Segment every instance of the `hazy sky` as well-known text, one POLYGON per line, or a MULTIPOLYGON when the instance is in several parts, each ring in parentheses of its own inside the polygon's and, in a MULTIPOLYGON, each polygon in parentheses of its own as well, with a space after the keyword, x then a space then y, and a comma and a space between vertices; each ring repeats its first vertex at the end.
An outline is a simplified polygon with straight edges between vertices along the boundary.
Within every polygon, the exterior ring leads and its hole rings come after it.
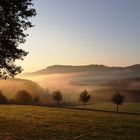
POLYGON ((29 55, 20 64, 24 68, 25 72, 29 71, 33 71, 44 68, 50 65, 58 64, 71 65, 101 64, 112 66, 124 66, 133 64, 140 63, 140 0, 34 0, 35 7, 38 13, 36 17, 34 17, 33 22, 36 26, 27 32, 31 35, 27 38, 27 42, 22 46, 25 50, 29 51, 29 55))

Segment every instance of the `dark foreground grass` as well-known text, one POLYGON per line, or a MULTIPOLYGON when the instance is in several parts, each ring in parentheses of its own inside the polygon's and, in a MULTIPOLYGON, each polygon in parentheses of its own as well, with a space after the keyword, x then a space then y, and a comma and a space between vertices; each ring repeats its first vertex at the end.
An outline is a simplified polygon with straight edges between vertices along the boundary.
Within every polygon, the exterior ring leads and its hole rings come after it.
POLYGON ((0 106, 0 140, 140 140, 140 115, 135 115, 119 114, 103 112, 90 111, 78 110, 69 109, 49 108, 45 107, 25 106, 0 106))

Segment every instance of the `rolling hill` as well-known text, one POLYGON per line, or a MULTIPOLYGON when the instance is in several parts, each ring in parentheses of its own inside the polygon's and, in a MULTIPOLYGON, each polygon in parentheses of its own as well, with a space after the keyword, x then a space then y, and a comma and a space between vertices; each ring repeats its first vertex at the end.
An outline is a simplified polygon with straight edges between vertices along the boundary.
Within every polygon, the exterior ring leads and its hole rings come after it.
POLYGON ((119 77, 117 76, 130 77, 135 77, 140 76, 140 64, 132 65, 133 66, 121 67, 110 67, 102 65, 95 65, 91 64, 93 65, 78 66, 64 65, 58 65, 50 66, 44 69, 30 73, 23 74, 23 75, 28 76, 44 75, 51 74, 56 74, 73 73, 83 73, 89 75, 105 75, 119 77))
POLYGON ((77 100, 78 96, 81 91, 85 89, 89 91, 96 99, 103 100, 109 100, 112 95, 117 88, 125 96, 127 101, 133 101, 140 102, 140 64, 136 64, 138 65, 134 65, 125 67, 110 67, 102 65, 92 65, 82 66, 58 65, 50 66, 44 69, 34 72, 20 75, 20 78, 28 79, 36 82, 44 88, 48 88, 51 92, 55 90, 62 90, 65 96, 66 95, 68 99, 77 100))
POLYGON ((43 88, 36 83, 32 81, 28 80, 20 79, 8 79, 6 80, 0 80, 0 90, 2 90, 3 94, 7 96, 9 98, 13 98, 18 91, 21 90, 25 90, 29 92, 32 96, 36 96, 37 95, 41 97, 44 95, 44 91, 43 88))

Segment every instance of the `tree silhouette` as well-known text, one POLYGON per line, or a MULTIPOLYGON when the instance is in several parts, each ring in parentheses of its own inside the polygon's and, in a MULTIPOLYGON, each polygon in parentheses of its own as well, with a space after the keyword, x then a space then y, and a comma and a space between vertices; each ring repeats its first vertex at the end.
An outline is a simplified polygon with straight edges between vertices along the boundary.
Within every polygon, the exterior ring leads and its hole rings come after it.
POLYGON ((112 98, 112 102, 116 104, 117 106, 117 113, 119 110, 119 105, 122 105, 124 101, 124 96, 119 93, 121 92, 117 91, 115 91, 117 92, 113 94, 112 98))
POLYGON ((19 104, 28 105, 33 103, 33 99, 31 95, 25 90, 20 90, 20 92, 19 90, 15 96, 15 101, 19 104))
POLYGON ((61 92, 62 91, 56 90, 58 91, 54 91, 53 94, 53 99, 57 102, 57 106, 61 105, 60 104, 60 101, 63 100, 63 96, 61 92))
POLYGON ((86 106, 87 101, 88 102, 91 97, 85 89, 83 92, 81 92, 80 96, 79 94, 80 98, 80 101, 83 102, 85 108, 86 106))
POLYGON ((33 8, 32 7, 33 5, 32 0, 0 0, 0 79, 5 79, 9 76, 12 77, 22 71, 22 69, 20 66, 16 66, 15 63, 15 61, 19 59, 23 61, 23 57, 27 55, 28 53, 23 50, 19 48, 19 44, 25 43, 26 39, 26 38, 28 35, 23 32, 29 28, 33 27, 32 23, 28 20, 31 17, 36 15, 36 10, 33 8))

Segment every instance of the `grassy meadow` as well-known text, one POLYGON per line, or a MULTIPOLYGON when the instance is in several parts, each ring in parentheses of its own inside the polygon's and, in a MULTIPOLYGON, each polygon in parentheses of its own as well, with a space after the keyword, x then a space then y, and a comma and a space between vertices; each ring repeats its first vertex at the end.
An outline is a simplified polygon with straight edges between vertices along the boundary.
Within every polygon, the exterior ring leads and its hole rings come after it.
MULTIPOLYGON (((107 111, 116 111, 116 104, 114 104, 111 102, 96 102, 94 103, 88 103, 86 106, 87 109, 104 110, 107 111)), ((119 110, 120 112, 133 113, 139 113, 140 115, 140 103, 125 102, 124 103, 123 105, 119 105, 119 110)), ((84 108, 84 105, 82 104, 75 106, 77 108, 84 108)))
POLYGON ((41 107, 31 106, 25 106, 5 105, 0 105, 0 139, 3 140, 139 140, 140 138, 139 129, 140 131, 140 115, 130 115, 115 113, 101 112, 81 110, 68 109, 56 108, 41 107))

